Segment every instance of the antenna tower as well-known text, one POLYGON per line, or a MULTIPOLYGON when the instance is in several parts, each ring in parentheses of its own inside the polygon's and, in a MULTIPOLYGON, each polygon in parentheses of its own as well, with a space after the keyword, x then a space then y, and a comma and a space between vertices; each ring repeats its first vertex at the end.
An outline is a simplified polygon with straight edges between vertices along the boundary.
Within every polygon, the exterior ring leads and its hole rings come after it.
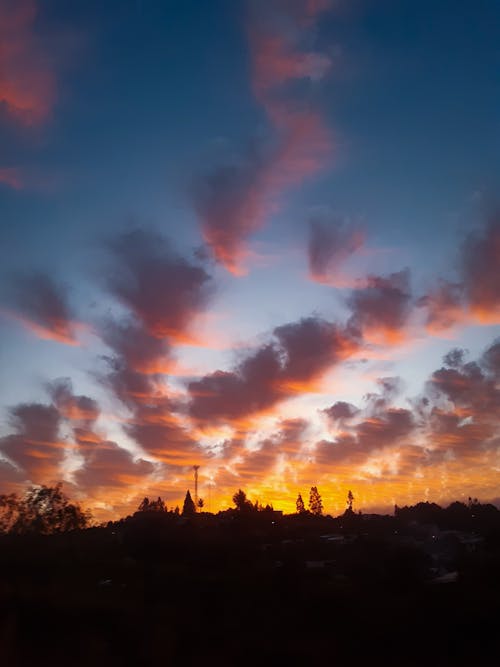
POLYGON ((195 511, 198 511, 198 470, 200 466, 199 465, 195 465, 193 466, 194 474, 194 484, 195 488, 194 493, 194 497, 195 511))

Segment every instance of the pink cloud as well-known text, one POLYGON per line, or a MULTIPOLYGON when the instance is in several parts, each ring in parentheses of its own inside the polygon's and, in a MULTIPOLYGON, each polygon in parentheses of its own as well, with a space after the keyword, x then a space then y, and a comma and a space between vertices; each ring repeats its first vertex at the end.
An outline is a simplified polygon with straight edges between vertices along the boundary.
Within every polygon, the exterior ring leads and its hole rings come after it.
POLYGON ((292 90, 295 84, 318 82, 330 68, 330 60, 322 54, 303 50, 301 43, 305 28, 304 17, 313 18, 325 3, 315 3, 305 6, 298 12, 291 5, 275 3, 265 8, 261 7, 253 13, 248 28, 253 89, 257 99, 265 111, 274 136, 265 146, 254 147, 238 161, 216 168, 203 179, 196 200, 196 207, 201 220, 202 232, 217 261, 235 275, 245 274, 244 261, 248 254, 247 239, 265 224, 270 215, 279 208, 281 198, 286 190, 301 183, 324 166, 330 158, 332 150, 332 138, 320 115, 310 102, 308 93, 292 90))
POLYGON ((49 117, 56 98, 56 80, 50 55, 37 34, 36 29, 37 8, 35 0, 4 0, 0 5, 0 42, 2 46, 0 50, 0 106, 3 106, 8 114, 24 125, 37 125, 44 122, 49 117))

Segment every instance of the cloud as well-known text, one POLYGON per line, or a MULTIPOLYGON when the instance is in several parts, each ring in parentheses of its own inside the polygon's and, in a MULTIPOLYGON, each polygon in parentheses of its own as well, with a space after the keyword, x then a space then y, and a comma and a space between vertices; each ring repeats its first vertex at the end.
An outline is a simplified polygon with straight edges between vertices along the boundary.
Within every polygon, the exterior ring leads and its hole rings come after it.
POLYGON ((46 45, 42 41, 36 30, 37 4, 34 0, 4 0, 0 5, 0 42, 2 46, 0 53, 0 107, 10 116, 25 125, 37 125, 47 120, 52 110, 56 97, 56 82, 53 63, 46 45))
POLYGON ((16 168, 12 167, 0 167, 0 184, 3 184, 17 190, 21 189, 23 186, 23 181, 20 170, 16 168))
POLYGON ((188 389, 191 396, 190 415, 200 422, 230 422, 264 412, 279 402, 296 394, 313 389, 315 383, 329 368, 347 358, 358 349, 359 342, 338 325, 311 316, 276 328, 273 333, 273 339, 247 356, 231 371, 217 371, 189 384, 188 389))
POLYGON ((379 400, 374 400, 374 395, 368 395, 368 405, 364 412, 348 404, 338 403, 325 411, 328 417, 332 418, 332 425, 339 430, 334 440, 321 440, 316 447, 316 462, 321 465, 331 465, 339 463, 348 463, 353 466, 360 466, 372 455, 386 449, 393 448, 409 442, 413 436, 417 425, 412 411, 387 405, 386 395, 382 394, 379 400))
POLYGON ((419 300, 417 305, 426 309, 426 325, 427 329, 430 333, 437 334, 449 329, 457 323, 462 322, 466 319, 466 313, 463 302, 463 288, 462 284, 452 283, 444 280, 440 280, 435 288, 419 300))
POLYGON ((458 280, 454 282, 443 280, 419 301, 419 305, 426 309, 427 327, 433 333, 439 333, 459 324, 470 323, 484 325, 500 324, 500 296, 498 288, 500 281, 500 221, 496 218, 492 218, 483 226, 467 235, 461 247, 458 263, 458 280))
POLYGON ((500 324, 500 293, 498 287, 500 283, 500 219, 491 219, 482 230, 470 234, 463 244, 461 257, 464 292, 465 299, 475 319, 482 324, 500 324))
POLYGON ((130 369, 136 372, 145 374, 168 373, 173 366, 172 351, 168 340, 164 338, 159 338, 149 333, 143 325, 132 319, 117 322, 110 320, 103 322, 99 328, 99 332, 102 339, 109 347, 120 355, 126 362, 130 369))
POLYGON ((108 244, 115 263, 114 267, 108 272, 106 280, 107 286, 113 295, 132 312, 151 336, 176 340, 182 339, 189 324, 205 305, 211 293, 210 277, 204 268, 189 261, 174 253, 169 244, 159 235, 139 229, 122 235, 108 244))
POLYGON ((365 287, 353 292, 346 302, 353 313, 348 325, 369 341, 381 342, 387 344, 397 344, 404 338, 404 329, 412 310, 413 301, 410 286, 410 275, 408 269, 399 272, 393 273, 386 277, 378 276, 368 276, 365 287))
POLYGON ((357 407, 349 403, 342 401, 338 401, 330 407, 323 410, 322 411, 332 423, 336 424, 338 422, 344 422, 345 420, 349 420, 356 416, 359 411, 357 407))
POLYGON ((64 444, 59 438, 60 416, 58 411, 54 406, 37 403, 18 404, 10 412, 10 421, 14 429, 14 433, 0 439, 0 453, 8 458, 21 470, 24 477, 34 483, 39 483, 57 480, 59 467, 64 455, 64 444))
POLYGON ((268 217, 279 207, 280 199, 285 190, 300 183, 323 166, 329 158, 332 144, 330 134, 317 111, 313 108, 308 91, 304 87, 320 80, 329 68, 329 59, 323 54, 302 50, 303 34, 319 11, 306 6, 297 14, 297 6, 277 2, 251 4, 247 29, 249 40, 253 90, 258 101, 264 109, 272 131, 271 137, 260 143, 255 143, 238 158, 217 166, 200 179, 195 190, 195 208, 201 220, 202 233, 216 260, 237 276, 245 272, 242 263, 246 255, 248 238, 265 224, 268 217), (301 21, 305 16, 309 21, 301 21))
POLYGON ((139 323, 108 323, 103 332, 103 338, 113 350, 113 355, 105 360, 107 364, 107 371, 99 377, 102 384, 131 412, 123 427, 125 433, 137 443, 145 452, 166 464, 173 466, 181 466, 192 465, 207 455, 191 437, 182 422, 182 418, 177 413, 181 412, 181 408, 176 401, 170 398, 163 380, 163 375, 170 361, 168 344, 152 335, 139 323))
POLYGON ((37 337, 46 340, 51 340, 69 345, 79 345, 75 332, 84 326, 75 320, 70 310, 66 294, 63 288, 57 285, 51 277, 44 273, 34 273, 29 275, 19 276, 12 279, 8 288, 4 290, 4 299, 8 305, 2 312, 19 322, 37 337))
POLYGON ((147 486, 150 478, 156 470, 155 464, 143 459, 134 459, 130 453, 111 441, 103 441, 90 454, 85 466, 75 472, 74 481, 80 488, 93 495, 99 490, 105 494, 114 488, 127 488, 131 486, 147 486))
POLYGON ((338 220, 330 220, 314 218, 309 221, 309 241, 308 245, 309 273, 311 279, 317 282, 343 286, 344 280, 341 275, 340 268, 344 262, 364 245, 365 238, 363 232, 338 220))

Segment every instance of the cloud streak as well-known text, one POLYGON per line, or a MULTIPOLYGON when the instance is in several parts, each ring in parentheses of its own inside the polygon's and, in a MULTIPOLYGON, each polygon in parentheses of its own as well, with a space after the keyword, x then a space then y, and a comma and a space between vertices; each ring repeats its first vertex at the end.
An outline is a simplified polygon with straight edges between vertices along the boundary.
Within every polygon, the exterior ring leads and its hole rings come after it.
POLYGON ((315 317, 310 317, 275 328, 272 340, 244 358, 233 371, 217 371, 190 383, 188 388, 191 398, 190 415, 201 423, 238 422, 252 416, 264 413, 278 403, 297 394, 313 390, 317 381, 328 369, 344 360, 359 349, 359 341, 340 326, 315 317))
POLYGON ((4 290, 3 298, 7 306, 1 311, 6 315, 21 323, 27 329, 37 337, 44 340, 50 340, 68 345, 78 345, 77 331, 86 327, 74 318, 70 308, 65 290, 60 286, 48 275, 44 273, 35 273, 18 276, 12 279, 9 288, 4 290))
POLYGON ((247 28, 254 95, 266 113, 273 134, 264 144, 254 144, 238 158, 211 170, 197 185, 194 205, 201 220, 202 233, 216 260, 236 276, 244 273, 243 263, 247 252, 247 243, 250 236, 264 225, 268 217, 279 207, 282 194, 289 188, 298 185, 325 165, 331 155, 332 143, 330 133, 310 100, 309 88, 323 78, 331 64, 326 56, 303 49, 304 31, 310 29, 313 21, 326 6, 296 5, 272 2, 251 4, 247 28))
POLYGON ((37 16, 37 3, 33 0, 4 0, 0 5, 0 42, 2 46, 0 53, 0 106, 7 115, 24 125, 30 126, 42 124, 50 116, 56 97, 56 79, 50 54, 37 33, 35 23, 37 16))

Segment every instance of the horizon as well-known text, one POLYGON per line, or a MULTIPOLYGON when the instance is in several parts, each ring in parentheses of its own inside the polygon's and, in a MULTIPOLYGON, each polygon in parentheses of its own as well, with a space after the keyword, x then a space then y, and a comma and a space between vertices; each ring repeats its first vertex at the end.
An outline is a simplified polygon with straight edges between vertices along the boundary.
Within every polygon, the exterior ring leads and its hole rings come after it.
POLYGON ((450 0, 406 4, 391 0, 376 6, 366 0, 174 1, 162 4, 133 1, 69 5, 61 0, 21 0, 0 3, 0 246, 3 255, 0 273, 0 495, 63 480, 65 492, 103 520, 124 515, 147 495, 181 507, 186 489, 193 489, 193 466, 199 466, 199 495, 215 514, 240 487, 251 498, 286 512, 316 484, 328 514, 340 511, 351 488, 357 509, 369 512, 427 501, 443 505, 473 497, 500 507, 500 240, 498 108, 498 6, 487 3, 459 7, 450 0))

